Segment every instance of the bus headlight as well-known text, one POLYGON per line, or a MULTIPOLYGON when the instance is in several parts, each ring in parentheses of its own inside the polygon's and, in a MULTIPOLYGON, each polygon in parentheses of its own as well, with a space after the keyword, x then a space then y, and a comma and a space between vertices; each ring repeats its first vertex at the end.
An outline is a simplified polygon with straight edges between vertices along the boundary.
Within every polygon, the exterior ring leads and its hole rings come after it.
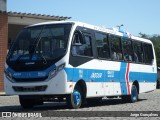
POLYGON ((8 72, 8 68, 7 70, 6 68, 4 72, 8 80, 11 80, 9 81, 13 82, 12 79, 12 74, 9 70, 8 72))
POLYGON ((57 67, 57 72, 62 70, 65 66, 65 63, 62 64, 57 67))
POLYGON ((60 65, 55 68, 51 71, 50 71, 48 79, 49 78, 50 79, 54 77, 57 73, 63 69, 64 69, 65 65, 65 63, 64 63, 60 65))
POLYGON ((54 69, 51 71, 50 71, 48 79, 49 78, 50 79, 54 77, 56 74, 56 68, 54 69))

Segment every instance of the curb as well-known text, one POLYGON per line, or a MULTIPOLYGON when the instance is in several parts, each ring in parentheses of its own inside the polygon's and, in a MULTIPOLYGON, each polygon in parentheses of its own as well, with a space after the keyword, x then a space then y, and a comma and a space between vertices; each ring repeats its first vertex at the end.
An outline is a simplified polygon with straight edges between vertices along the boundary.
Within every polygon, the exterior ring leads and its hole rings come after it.
POLYGON ((5 92, 0 92, 0 96, 5 96, 6 95, 5 92))

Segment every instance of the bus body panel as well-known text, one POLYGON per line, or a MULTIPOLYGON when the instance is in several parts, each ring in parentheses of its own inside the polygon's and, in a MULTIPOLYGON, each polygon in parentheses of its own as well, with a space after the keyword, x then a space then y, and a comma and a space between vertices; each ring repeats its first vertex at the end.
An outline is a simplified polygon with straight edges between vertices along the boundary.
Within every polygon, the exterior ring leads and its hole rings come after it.
POLYGON ((156 83, 154 82, 139 82, 139 89, 140 87, 139 93, 143 93, 152 91, 156 89, 156 83))

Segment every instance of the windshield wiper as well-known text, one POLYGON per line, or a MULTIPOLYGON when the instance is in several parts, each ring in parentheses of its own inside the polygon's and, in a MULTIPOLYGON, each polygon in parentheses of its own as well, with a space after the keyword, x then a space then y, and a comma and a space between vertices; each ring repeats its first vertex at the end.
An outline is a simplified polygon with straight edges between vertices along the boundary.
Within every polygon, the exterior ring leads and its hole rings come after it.
POLYGON ((16 60, 17 61, 14 61, 18 63, 22 57, 24 55, 20 55, 16 60))
POLYGON ((41 37, 40 37, 42 33, 44 28, 46 27, 44 25, 40 32, 37 36, 32 45, 32 47, 30 51, 31 55, 30 59, 31 58, 32 58, 34 52, 37 47, 38 44, 41 39, 41 37))
POLYGON ((42 58, 44 62, 42 63, 47 64, 47 61, 43 54, 40 52, 39 54, 41 58, 42 58))

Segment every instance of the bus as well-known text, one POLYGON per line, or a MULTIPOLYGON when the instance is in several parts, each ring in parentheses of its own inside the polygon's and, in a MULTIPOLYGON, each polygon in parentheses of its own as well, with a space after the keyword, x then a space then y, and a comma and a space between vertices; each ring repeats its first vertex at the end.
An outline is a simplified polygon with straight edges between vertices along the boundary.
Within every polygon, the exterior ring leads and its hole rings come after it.
POLYGON ((157 70, 155 53, 153 43, 149 40, 137 37, 120 30, 104 28, 80 22, 70 21, 59 21, 57 22, 48 22, 36 24, 28 26, 21 30, 17 36, 15 41, 11 47, 6 58, 4 78, 5 78, 5 91, 7 95, 18 95, 20 103, 23 108, 31 108, 37 105, 41 105, 47 101, 65 101, 70 108, 76 109, 88 102, 89 103, 93 101, 99 102, 102 98, 119 97, 128 102, 134 102, 138 101, 138 94, 152 91, 156 89, 157 70))

